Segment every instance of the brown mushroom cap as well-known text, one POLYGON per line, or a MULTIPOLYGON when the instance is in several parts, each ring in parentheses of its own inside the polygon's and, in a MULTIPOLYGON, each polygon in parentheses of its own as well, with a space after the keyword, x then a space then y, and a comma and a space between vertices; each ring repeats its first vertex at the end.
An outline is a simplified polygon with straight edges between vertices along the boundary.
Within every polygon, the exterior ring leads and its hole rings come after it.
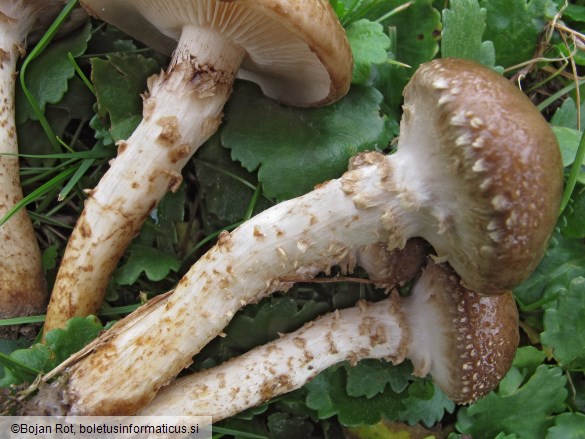
POLYGON ((430 373, 435 381, 453 401, 464 404, 470 403, 487 394, 497 386, 511 366, 519 341, 518 316, 516 305, 511 292, 492 296, 483 296, 466 289, 460 283, 460 278, 448 265, 429 262, 410 296, 404 299, 405 307, 405 316, 408 320, 410 329, 408 355, 415 368, 414 374, 420 377, 430 373))
POLYGON ((247 51, 238 76, 258 83, 266 95, 283 103, 299 106, 313 106, 332 102, 344 96, 350 85, 352 70, 352 54, 345 34, 328 1, 314 0, 145 0, 82 0, 81 4, 93 15, 118 27, 125 32, 148 45, 167 54, 171 53, 180 37, 184 26, 197 25, 216 29, 247 51))
POLYGON ((414 233, 426 238, 433 246, 441 260, 447 260, 464 279, 467 286, 484 294, 512 289, 532 272, 542 257, 555 225, 562 192, 563 168, 557 140, 548 124, 529 99, 511 82, 489 69, 473 62, 459 59, 438 59, 421 66, 405 90, 404 110, 398 149, 417 165, 406 170, 403 184, 419 195, 422 227, 414 233))

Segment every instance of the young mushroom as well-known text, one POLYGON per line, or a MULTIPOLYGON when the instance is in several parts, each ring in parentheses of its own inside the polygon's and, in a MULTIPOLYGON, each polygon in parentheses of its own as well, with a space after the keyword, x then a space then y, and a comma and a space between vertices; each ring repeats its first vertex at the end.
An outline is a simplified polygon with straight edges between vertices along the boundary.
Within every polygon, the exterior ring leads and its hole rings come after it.
POLYGON ((302 328, 215 367, 195 373, 179 379, 162 389, 153 401, 137 414, 144 416, 184 415, 211 415, 216 422, 303 386, 315 376, 329 367, 342 361, 353 363, 365 358, 386 360, 396 364, 410 357, 414 367, 414 375, 422 377, 430 373, 436 384, 456 403, 468 404, 485 395, 496 387, 510 367, 519 341, 518 316, 514 298, 510 292, 499 295, 482 296, 462 287, 457 276, 447 264, 438 265, 430 261, 414 284, 410 295, 403 298, 394 293, 388 299, 375 303, 360 302, 358 306, 331 313, 307 324, 302 328))
POLYGON ((318 106, 336 101, 347 92, 351 80, 352 56, 345 34, 328 2, 317 0, 293 1, 289 0, 233 1, 209 0, 138 0, 121 2, 109 0, 81 0, 82 4, 91 14, 117 26, 134 37, 164 51, 176 45, 168 70, 150 79, 143 107, 143 120, 128 140, 119 142, 118 155, 89 197, 68 243, 53 289, 44 331, 63 326, 69 318, 94 313, 99 308, 112 273, 120 257, 150 212, 168 190, 175 191, 181 182, 181 170, 200 145, 216 131, 221 121, 223 107, 231 92, 236 75, 258 83, 266 95, 287 105, 318 106))
POLYGON ((507 80, 487 68, 465 60, 439 59, 421 66, 405 89, 404 111, 397 153, 387 156, 377 153, 362 153, 352 160, 349 171, 338 179, 324 183, 306 195, 279 204, 255 216, 230 233, 222 233, 217 244, 192 266, 165 302, 148 313, 132 314, 122 321, 126 328, 97 342, 84 358, 66 368, 67 381, 45 390, 57 392, 71 414, 133 414, 155 396, 156 392, 191 362, 191 357, 222 331, 242 304, 255 302, 275 291, 285 291, 292 285, 286 279, 308 279, 335 266, 350 272, 361 247, 382 242, 388 251, 403 247, 410 237, 421 237, 432 245, 440 260, 447 260, 461 278, 464 287, 485 295, 510 290, 530 274, 543 255, 556 221, 563 181, 561 160, 556 140, 545 120, 527 98, 507 80))
MULTIPOLYGON (((17 60, 24 52, 28 35, 48 26, 50 22, 64 6, 65 2, 61 0, 3 0, 0 6, 0 199, 0 218, 4 217, 23 197, 19 174, 18 148, 15 121, 15 85, 17 60)), ((41 261, 41 256, 34 229, 25 209, 19 209, 0 229, 0 319, 44 313, 48 297, 41 261)), ((18 335, 3 333, 0 337, 18 335)))

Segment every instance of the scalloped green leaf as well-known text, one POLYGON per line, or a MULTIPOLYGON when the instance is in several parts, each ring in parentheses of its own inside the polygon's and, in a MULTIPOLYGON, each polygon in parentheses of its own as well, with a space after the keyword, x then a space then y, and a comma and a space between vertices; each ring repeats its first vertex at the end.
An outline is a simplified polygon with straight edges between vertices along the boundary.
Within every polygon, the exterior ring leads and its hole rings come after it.
POLYGON ((411 425, 421 423, 427 427, 431 427, 440 421, 446 413, 452 413, 455 409, 455 403, 448 398, 445 393, 438 388, 429 380, 418 380, 409 387, 408 392, 409 396, 403 399, 403 403, 406 408, 399 414, 399 418, 411 425), (430 391, 431 395, 430 399, 425 393, 430 391), (422 388, 422 395, 419 388, 422 388))
POLYGON ((549 429, 547 434, 546 439, 579 439, 585 437, 585 415, 582 413, 563 413, 555 418, 555 425, 549 429))
POLYGON ((128 138, 142 119, 142 100, 141 96, 146 90, 147 78, 153 74, 158 73, 161 67, 158 61, 152 58, 147 58, 139 54, 109 54, 106 59, 96 58, 91 58, 92 72, 92 80, 95 89, 98 105, 98 113, 102 119, 109 117, 111 135, 115 141, 128 138))
POLYGON ((116 270, 114 277, 116 284, 121 285, 133 285, 143 273, 144 273, 149 280, 154 281, 160 281, 167 277, 170 273, 178 271, 180 267, 180 261, 175 257, 156 248, 149 247, 134 243, 128 248, 129 257, 121 267, 116 270))
POLYGON ((346 28, 346 33, 353 53, 354 63, 352 82, 355 84, 363 84, 368 80, 371 74, 371 68, 372 64, 381 64, 387 61, 388 57, 388 50, 390 46, 390 39, 384 32, 384 28, 380 23, 376 23, 366 19, 362 19, 349 24, 346 28))
POLYGON ((320 419, 325 419, 336 415, 341 424, 347 426, 354 426, 362 424, 374 424, 380 421, 383 417, 390 420, 397 419, 399 414, 405 407, 399 395, 389 390, 370 398, 361 397, 357 398, 349 396, 346 390, 347 376, 343 365, 328 369, 316 377, 305 386, 308 392, 306 400, 308 408, 316 410, 320 419))
MULTIPOLYGON (((88 24, 79 31, 53 43, 42 53, 29 64, 26 72, 25 81, 27 87, 41 109, 44 110, 47 104, 55 104, 61 101, 68 89, 70 80, 75 74, 75 70, 68 57, 69 52, 76 58, 84 53, 91 35, 91 26, 88 24)), ((19 85, 16 89, 16 124, 23 124, 27 119, 38 120, 19 85)))
POLYGON ((553 419, 551 415, 564 409, 564 402, 567 396, 566 379, 561 368, 541 365, 529 379, 513 393, 504 395, 497 392, 492 392, 469 407, 463 408, 458 411, 456 427, 460 432, 472 435, 474 439, 491 438, 502 432, 508 434, 516 434, 521 437, 532 438, 544 437, 547 430, 553 423, 553 419))
MULTIPOLYGON (((45 344, 37 343, 28 348, 15 350, 9 356, 26 366, 35 370, 45 372, 49 371, 97 337, 103 327, 98 319, 94 316, 76 317, 69 320, 63 329, 56 329, 47 333, 45 344)), ((25 371, 14 368, 5 367, 5 376, 0 382, 0 387, 5 387, 11 385, 16 385, 36 378, 25 371)))
POLYGON ((69 320, 64 329, 55 329, 48 332, 45 336, 45 343, 51 350, 53 354, 54 366, 59 364, 75 352, 77 352, 87 344, 98 336, 103 327, 98 318, 94 316, 76 317, 69 320))
POLYGON ((519 299, 527 306, 544 298, 550 298, 560 291, 568 288, 573 279, 580 276, 585 277, 585 244, 582 240, 570 239, 563 236, 557 233, 552 238, 547 251, 544 257, 532 275, 517 288, 514 291, 515 296, 519 299))
POLYGON ((261 306, 253 308, 248 308, 234 317, 226 330, 225 342, 233 347, 246 351, 256 346, 264 344, 278 337, 278 333, 289 333, 301 327, 304 323, 312 320, 328 311, 328 305, 323 302, 307 301, 301 307, 294 299, 287 297, 276 297, 267 302, 263 302, 261 306))
POLYGON ((546 309, 544 315, 544 331, 541 335, 541 340, 544 346, 550 348, 554 357, 562 367, 574 369, 581 369, 585 367, 585 337, 567 337, 567 328, 576 334, 585 334, 585 309, 582 305, 585 297, 585 277, 579 277, 572 280, 568 288, 559 293, 556 304, 546 309))
POLYGON ((495 56, 493 44, 489 41, 483 41, 483 36, 486 25, 486 8, 480 8, 478 0, 451 0, 449 9, 443 10, 443 22, 444 26, 442 34, 441 45, 441 51, 442 57, 448 57, 468 59, 473 60, 488 66, 493 67, 495 62, 495 56))
POLYGON ((354 367, 348 369, 347 388, 348 395, 354 397, 365 397, 370 398, 384 391, 388 384, 394 392, 400 393, 405 390, 411 382, 411 378, 412 367, 409 363, 405 363, 395 366, 385 361, 372 359, 367 359, 360 362, 354 367))
POLYGON ((373 88, 360 86, 352 87, 347 96, 335 104, 323 108, 311 109, 298 109, 286 107, 264 97, 256 85, 240 82, 226 108, 225 122, 221 132, 222 144, 231 149, 232 158, 241 162, 244 167, 250 171, 258 170, 258 179, 262 182, 264 191, 268 196, 282 200, 301 195, 311 190, 317 184, 340 176, 346 169, 350 158, 361 151, 385 148, 391 139, 387 118, 380 115, 381 94, 373 88))

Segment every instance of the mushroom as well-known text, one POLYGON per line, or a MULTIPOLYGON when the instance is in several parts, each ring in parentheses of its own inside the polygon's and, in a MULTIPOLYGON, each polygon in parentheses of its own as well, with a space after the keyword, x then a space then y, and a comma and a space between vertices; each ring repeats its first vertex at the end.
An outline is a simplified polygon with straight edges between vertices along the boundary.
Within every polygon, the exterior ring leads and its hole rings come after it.
MULTIPOLYGON (((50 22, 64 6, 66 2, 59 0, 3 0, 0 6, 0 199, 0 218, 4 217, 23 197, 19 174, 18 148, 15 123, 15 89, 16 67, 19 56, 24 53, 27 37, 34 32, 47 27, 50 22)), ((0 227, 0 319, 39 314, 43 314, 48 297, 41 261, 41 256, 34 229, 25 209, 21 209, 0 227)), ((15 327, 15 334, 2 334, 0 338, 18 335, 19 328, 15 327)))
POLYGON ((510 367, 519 341, 518 316, 514 298, 510 292, 493 296, 483 296, 461 287, 458 277, 447 264, 437 265, 431 260, 415 283, 409 296, 401 297, 394 293, 388 299, 375 303, 360 302, 358 306, 331 313, 307 324, 302 328, 215 367, 180 378, 161 390, 154 400, 137 414, 144 416, 159 416, 172 414, 178 416, 212 416, 216 422, 303 386, 315 376, 329 367, 342 361, 348 361, 353 364, 362 359, 382 359, 397 364, 409 357, 412 361, 415 375, 421 377, 431 374, 435 382, 453 401, 463 404, 471 403, 494 389, 510 367))
POLYGON ((482 66, 465 60, 439 59, 421 66, 405 89, 404 111, 397 153, 387 156, 372 152, 359 154, 350 162, 350 169, 341 178, 324 183, 308 194, 278 204, 248 220, 231 233, 221 234, 216 245, 194 264, 163 303, 147 312, 131 314, 122 321, 123 330, 105 336, 92 347, 90 352, 56 371, 65 370, 67 381, 55 387, 71 414, 127 414, 136 412, 155 396, 156 392, 190 363, 193 356, 223 329, 241 306, 257 301, 275 291, 285 291, 292 285, 287 279, 308 279, 337 265, 343 272, 352 271, 361 247, 382 242, 388 251, 403 247, 410 237, 422 237, 434 247, 437 261, 448 261, 467 289, 486 294, 511 290, 529 275, 541 258, 555 224, 561 195, 563 176, 559 149, 551 129, 527 97, 504 78, 482 66))
POLYGON ((182 181, 181 170, 200 145, 217 130, 222 118, 222 109, 231 92, 236 75, 258 83, 266 95, 284 104, 307 107, 324 105, 340 99, 348 91, 352 69, 351 51, 344 32, 328 2, 317 0, 264 0, 260 1, 182 0, 138 0, 121 2, 109 0, 81 0, 82 5, 92 14, 119 27, 135 37, 163 51, 170 51, 172 43, 176 46, 167 71, 149 79, 143 106, 143 120, 128 140, 118 142, 118 155, 89 197, 68 243, 53 289, 44 331, 63 326, 70 317, 87 315, 97 311, 117 262, 149 213, 168 190, 175 191, 182 181))

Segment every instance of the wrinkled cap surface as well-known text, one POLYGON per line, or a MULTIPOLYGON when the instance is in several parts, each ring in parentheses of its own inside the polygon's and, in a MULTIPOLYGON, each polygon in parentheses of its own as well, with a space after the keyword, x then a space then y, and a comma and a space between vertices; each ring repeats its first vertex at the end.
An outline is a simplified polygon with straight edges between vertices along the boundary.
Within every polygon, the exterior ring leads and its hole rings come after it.
POLYGON ((490 296, 482 296, 461 286, 459 277, 448 265, 429 262, 406 301, 405 314, 410 326, 408 357, 412 360, 416 375, 423 376, 430 373, 435 381, 453 401, 464 404, 472 402, 485 395, 495 388, 510 368, 519 342, 518 315, 516 305, 511 292, 490 296))
POLYGON ((93 15, 118 27, 123 31, 157 50, 170 54, 175 47, 184 26, 193 25, 209 27, 221 31, 223 35, 245 49, 246 55, 238 74, 240 78, 251 80, 259 84, 266 95, 283 103, 300 106, 311 106, 324 104, 335 101, 345 95, 350 85, 352 70, 352 55, 345 33, 327 0, 124 0, 82 0, 81 4, 93 15))
POLYGON ((409 156, 408 181, 402 182, 422 199, 421 219, 423 235, 433 246, 440 257, 448 260, 470 289, 483 293, 498 292, 514 288, 532 272, 542 257, 556 222, 562 192, 563 170, 558 144, 552 130, 533 104, 514 84, 495 72, 474 62, 456 59, 439 59, 421 66, 405 89, 405 103, 398 150, 409 156))

